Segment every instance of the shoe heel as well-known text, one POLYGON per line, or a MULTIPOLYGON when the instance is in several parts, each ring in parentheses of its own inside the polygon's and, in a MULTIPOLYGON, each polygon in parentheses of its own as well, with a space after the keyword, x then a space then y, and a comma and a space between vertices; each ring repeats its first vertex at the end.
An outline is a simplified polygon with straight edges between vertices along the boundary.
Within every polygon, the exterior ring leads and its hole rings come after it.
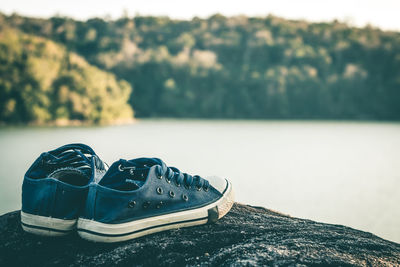
POLYGON ((29 233, 45 236, 64 236, 72 232, 76 227, 77 219, 67 220, 36 215, 31 214, 21 211, 21 225, 23 230, 29 233))

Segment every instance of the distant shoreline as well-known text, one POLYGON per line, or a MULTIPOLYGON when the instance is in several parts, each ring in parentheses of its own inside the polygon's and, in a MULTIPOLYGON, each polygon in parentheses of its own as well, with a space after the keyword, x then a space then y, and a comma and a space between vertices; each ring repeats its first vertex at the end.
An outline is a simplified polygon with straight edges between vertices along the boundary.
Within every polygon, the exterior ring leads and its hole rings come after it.
POLYGON ((27 123, 10 123, 0 122, 0 128, 3 127, 81 127, 116 126, 130 125, 138 123, 142 121, 158 121, 162 122, 175 121, 206 121, 210 122, 214 121, 216 122, 220 121, 235 122, 272 122, 270 123, 279 122, 302 122, 319 123, 317 122, 326 123, 388 123, 399 124, 400 121, 394 120, 384 120, 362 119, 329 119, 317 118, 313 119, 309 118, 308 119, 280 118, 254 119, 232 118, 209 118, 169 117, 147 117, 145 118, 136 118, 120 120, 116 120, 108 123, 95 123, 88 121, 72 120, 54 121, 46 123, 31 122, 27 123))
POLYGON ((38 122, 16 123, 10 123, 0 122, 0 127, 9 126, 22 126, 45 127, 70 127, 93 126, 105 126, 124 125, 128 125, 133 124, 137 122, 137 118, 130 118, 128 119, 120 119, 109 122, 101 123, 95 123, 90 121, 76 120, 59 120, 47 122, 38 122))

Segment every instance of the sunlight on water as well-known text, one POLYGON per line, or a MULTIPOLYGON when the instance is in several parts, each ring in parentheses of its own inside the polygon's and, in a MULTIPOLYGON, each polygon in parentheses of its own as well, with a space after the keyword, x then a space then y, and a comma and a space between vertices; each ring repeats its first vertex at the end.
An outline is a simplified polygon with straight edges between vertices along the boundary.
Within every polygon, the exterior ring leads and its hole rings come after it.
POLYGON ((82 142, 91 145, 100 156, 109 163, 120 158, 128 159, 145 156, 160 157, 169 165, 176 166, 183 171, 204 176, 217 175, 230 178, 236 190, 237 201, 270 208, 293 216, 349 226, 371 232, 389 240, 400 242, 400 210, 398 206, 400 202, 400 124, 392 123, 310 122, 248 121, 207 121, 145 120, 133 125, 105 127, 59 128, 0 128, 0 146, 2 150, 0 165, 0 214, 20 208, 21 186, 24 173, 36 157, 42 152, 70 142, 82 142))

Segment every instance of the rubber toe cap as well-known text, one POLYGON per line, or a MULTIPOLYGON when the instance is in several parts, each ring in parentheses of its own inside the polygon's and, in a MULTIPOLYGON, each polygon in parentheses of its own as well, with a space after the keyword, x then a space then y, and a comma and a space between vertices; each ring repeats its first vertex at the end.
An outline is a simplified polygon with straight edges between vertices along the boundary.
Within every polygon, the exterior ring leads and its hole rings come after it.
POLYGON ((206 178, 209 182, 212 187, 213 187, 222 194, 225 190, 228 184, 228 181, 226 179, 215 176, 211 176, 206 178))

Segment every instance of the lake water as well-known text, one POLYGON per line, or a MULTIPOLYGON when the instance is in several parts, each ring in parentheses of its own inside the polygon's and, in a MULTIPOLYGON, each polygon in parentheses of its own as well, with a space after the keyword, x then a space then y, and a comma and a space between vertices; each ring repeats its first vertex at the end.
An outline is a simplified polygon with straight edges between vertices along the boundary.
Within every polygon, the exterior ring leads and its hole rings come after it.
POLYGON ((143 156, 160 157, 169 165, 176 166, 183 171, 204 176, 217 175, 228 178, 233 182, 236 193, 237 201, 265 207, 290 215, 325 222, 345 225, 370 232, 389 240, 400 242, 400 124, 396 123, 257 121, 154 120, 144 120, 132 125, 101 127, 44 128, 38 127, 0 127, 0 146, 1 150, 0 171, 0 214, 20 208, 21 184, 24 173, 33 161, 40 153, 70 142, 81 142, 92 146, 101 157, 109 163, 120 158, 130 159, 143 156))

